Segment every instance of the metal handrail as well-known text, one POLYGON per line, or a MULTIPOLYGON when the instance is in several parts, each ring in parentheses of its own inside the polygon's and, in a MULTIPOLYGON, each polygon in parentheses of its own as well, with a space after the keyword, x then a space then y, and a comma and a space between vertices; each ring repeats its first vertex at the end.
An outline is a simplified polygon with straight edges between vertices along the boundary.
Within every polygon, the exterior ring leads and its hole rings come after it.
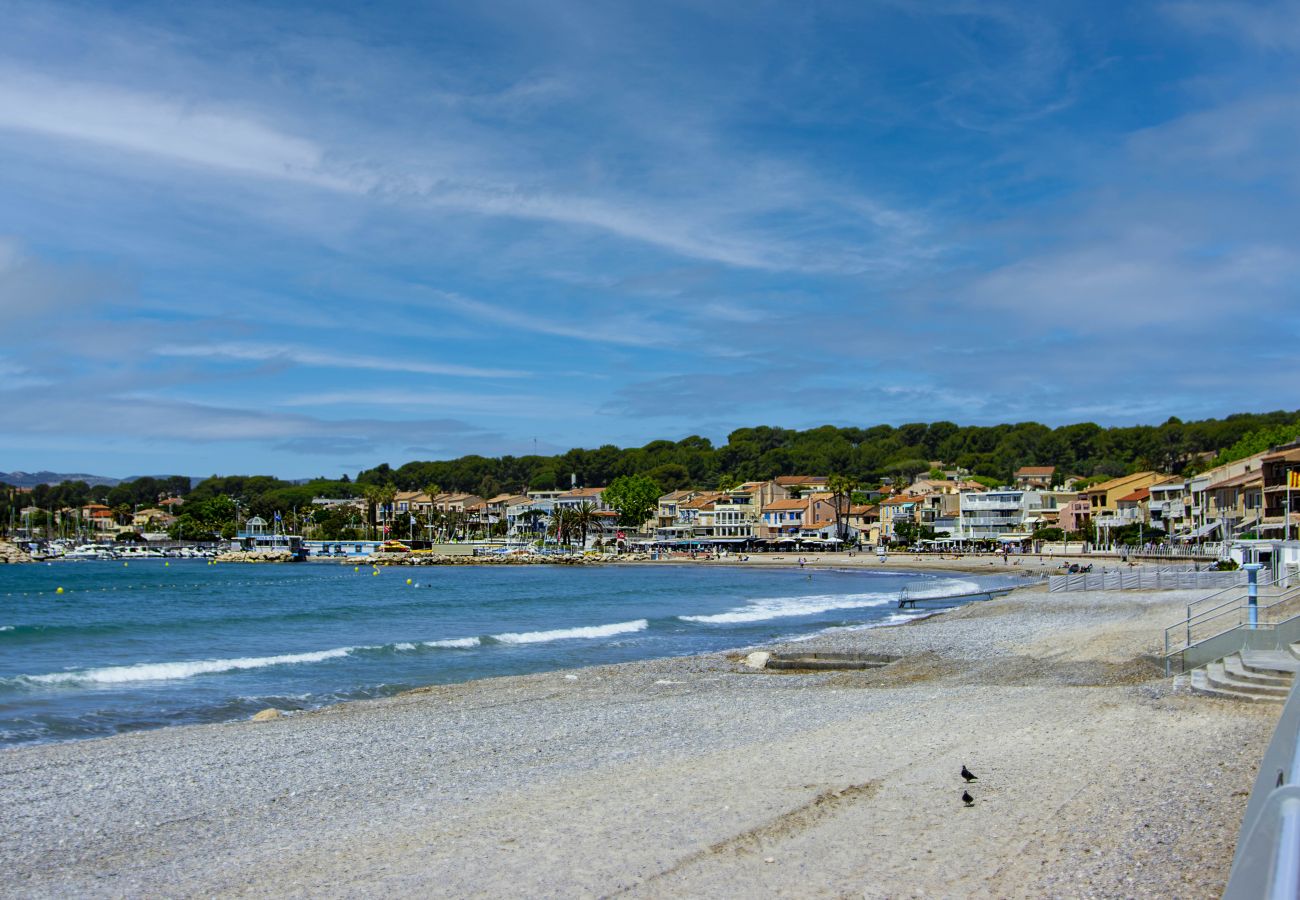
MULTIPOLYGON (((1247 586, 1243 584, 1237 584, 1220 590, 1191 602, 1187 606, 1187 619, 1193 616, 1192 608, 1197 605, 1201 604, 1232 591, 1239 591, 1247 586)), ((1261 581, 1257 584, 1260 588, 1277 585, 1277 579, 1273 579, 1269 581, 1261 581)))
MULTIPOLYGON (((1174 656, 1247 624, 1244 614, 1250 610, 1245 596, 1222 604, 1200 615, 1195 619, 1169 626, 1165 629, 1164 640, 1165 674, 1171 674, 1171 661, 1174 656), (1237 615, 1237 621, 1231 625, 1217 629, 1212 633, 1193 641, 1192 632, 1196 627, 1233 614, 1237 615), (1180 648, 1170 637, 1176 630, 1185 632, 1185 638, 1180 648)), ((1278 622, 1262 621, 1272 615, 1279 607, 1300 597, 1300 584, 1284 591, 1269 603, 1257 606, 1256 628, 1271 628, 1296 616, 1290 616, 1278 622)))

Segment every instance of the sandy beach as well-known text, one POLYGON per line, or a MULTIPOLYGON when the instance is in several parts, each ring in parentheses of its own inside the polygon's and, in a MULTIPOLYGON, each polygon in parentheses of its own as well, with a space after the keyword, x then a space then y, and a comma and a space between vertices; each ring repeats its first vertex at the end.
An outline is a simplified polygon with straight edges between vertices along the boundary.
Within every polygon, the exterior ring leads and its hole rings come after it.
POLYGON ((644 662, 424 689, 391 699, 342 705, 271 721, 174 728, 83 742, 20 748, 0 753, 0 895, 18 897, 117 896, 840 896, 855 897, 1218 896, 1226 879, 1241 812, 1280 707, 1196 698, 1162 678, 1153 658, 1162 629, 1197 592, 1051 594, 1033 587, 900 627, 826 634, 798 648, 884 653, 901 659, 875 671, 785 674, 747 669, 739 653, 644 662), (963 763, 979 775, 970 809, 961 804, 963 763))

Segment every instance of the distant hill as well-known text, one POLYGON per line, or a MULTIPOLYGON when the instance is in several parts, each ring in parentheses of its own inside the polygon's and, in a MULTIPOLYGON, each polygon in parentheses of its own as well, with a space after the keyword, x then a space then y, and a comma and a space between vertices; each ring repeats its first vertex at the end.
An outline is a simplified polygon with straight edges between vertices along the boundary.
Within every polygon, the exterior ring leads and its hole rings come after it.
MULTIPOLYGON (((159 480, 164 480, 173 477, 168 475, 132 476, 123 479, 82 473, 59 473, 48 471, 41 471, 32 473, 17 471, 8 473, 0 472, 0 483, 18 487, 30 488, 40 484, 56 485, 63 482, 82 481, 92 486, 103 485, 111 487, 149 477, 159 480)), ((191 486, 197 480, 190 477, 191 486)))
POLYGON ((12 486, 29 488, 41 484, 47 484, 52 485, 67 481, 83 481, 90 485, 106 485, 112 487, 122 483, 123 479, 80 473, 57 473, 49 471, 43 471, 31 473, 19 471, 6 473, 0 471, 0 482, 12 486))

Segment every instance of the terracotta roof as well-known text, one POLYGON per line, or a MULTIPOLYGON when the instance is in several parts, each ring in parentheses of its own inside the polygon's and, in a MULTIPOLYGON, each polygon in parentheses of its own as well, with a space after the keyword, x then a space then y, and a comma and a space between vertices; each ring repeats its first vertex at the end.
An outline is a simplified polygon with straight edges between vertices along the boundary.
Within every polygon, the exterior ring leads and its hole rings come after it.
POLYGON ((593 497, 601 495, 605 488, 601 487, 593 488, 577 488, 563 493, 560 497, 593 497))
POLYGON ((1150 490, 1147 488, 1142 488, 1123 497, 1118 498, 1117 502, 1139 502, 1150 499, 1150 490))
POLYGON ((1056 470, 1054 466, 1023 466, 1014 473, 1018 476, 1050 476, 1054 474, 1056 470))
POLYGON ((771 510, 802 510, 807 508, 809 501, 806 499, 786 499, 774 501, 763 508, 764 512, 771 510))
POLYGON ((1086 494, 1112 490, 1122 485, 1126 482, 1144 477, 1154 476, 1156 473, 1149 471, 1144 471, 1112 479, 1092 486, 1084 489, 1080 492, 1086 494))
POLYGON ((671 492, 660 497, 658 501, 665 502, 678 501, 688 499, 697 492, 683 489, 671 492))
POLYGON ((828 480, 827 476, 815 476, 791 475, 789 476, 778 476, 775 480, 776 483, 783 486, 790 485, 824 485, 828 480))
POLYGON ((880 502, 880 506, 895 506, 909 504, 914 504, 919 502, 920 498, 916 496, 900 496, 896 497, 891 497, 880 502))
POLYGON ((831 527, 835 525, 834 519, 827 519, 825 520, 820 520, 810 525, 803 526, 803 530, 820 530, 827 527, 831 527))
POLYGON ((1256 470, 1245 473, 1214 483, 1208 486, 1207 490, 1213 490, 1225 488, 1244 486, 1257 483, 1262 485, 1263 481, 1263 475, 1262 470, 1256 470))

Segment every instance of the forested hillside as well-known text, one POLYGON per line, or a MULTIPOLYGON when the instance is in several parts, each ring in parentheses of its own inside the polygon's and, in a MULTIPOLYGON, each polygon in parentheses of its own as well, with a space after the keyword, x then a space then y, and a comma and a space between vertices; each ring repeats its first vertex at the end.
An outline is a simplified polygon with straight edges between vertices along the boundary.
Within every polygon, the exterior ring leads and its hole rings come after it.
POLYGON ((1212 456, 1235 446, 1252 446, 1260 440, 1275 442, 1300 432, 1300 412, 1275 412, 1187 422, 1172 418, 1161 425, 1106 428, 1088 422, 1052 428, 1032 422, 991 426, 960 426, 950 422, 862 428, 825 426, 803 431, 765 426, 738 429, 730 434, 725 445, 715 447, 707 438, 692 436, 679 441, 656 440, 638 448, 573 449, 561 455, 488 458, 474 455, 446 461, 415 461, 391 469, 387 464, 358 474, 358 483, 391 483, 400 489, 421 489, 430 485, 484 495, 524 487, 543 489, 569 486, 571 474, 580 486, 603 486, 620 475, 647 474, 666 489, 772 478, 784 474, 845 474, 864 484, 925 471, 935 462, 1004 482, 1022 465, 1054 465, 1062 475, 1113 476, 1146 469, 1180 473, 1209 466, 1212 456))
POLYGON ((557 456, 498 457, 469 456, 445 461, 413 461, 395 468, 385 464, 349 477, 293 483, 268 476, 212 476, 188 491, 188 478, 141 479, 111 487, 69 481, 57 486, 40 485, 27 494, 0 485, 0 530, 28 504, 47 510, 96 501, 108 503, 125 520, 133 508, 154 504, 164 494, 187 495, 184 517, 209 527, 234 520, 236 504, 243 514, 270 517, 276 511, 306 510, 314 496, 378 496, 379 489, 465 491, 488 497, 507 490, 567 488, 573 476, 580 486, 603 486, 622 475, 646 474, 666 491, 684 487, 714 487, 788 474, 845 475, 867 487, 887 477, 907 477, 930 470, 932 463, 965 470, 989 483, 1009 483, 1013 472, 1022 465, 1055 465, 1059 476, 1101 477, 1148 469, 1187 474, 1300 436, 1300 412, 1275 412, 1187 422, 1171 419, 1161 425, 1106 428, 1088 422, 1052 428, 1036 423, 962 427, 950 422, 862 428, 825 426, 803 431, 765 426, 737 429, 721 447, 698 435, 677 441, 657 440, 637 448, 574 449, 557 456))

